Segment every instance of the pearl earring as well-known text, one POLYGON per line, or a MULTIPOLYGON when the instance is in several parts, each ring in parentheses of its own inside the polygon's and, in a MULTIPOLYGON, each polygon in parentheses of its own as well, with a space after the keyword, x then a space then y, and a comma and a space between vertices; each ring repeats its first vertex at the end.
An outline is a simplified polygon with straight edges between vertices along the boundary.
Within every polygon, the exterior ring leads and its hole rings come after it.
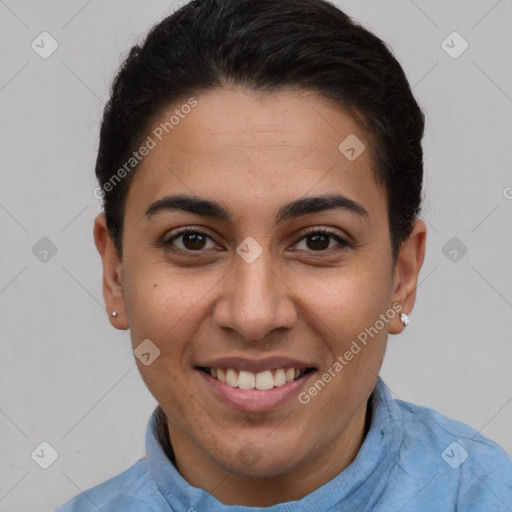
POLYGON ((111 313, 112 317, 116 318, 118 314, 117 312, 113 312, 111 313))
POLYGON ((403 313, 400 316, 401 323, 405 326, 407 326, 409 323, 409 318, 407 314, 403 313))

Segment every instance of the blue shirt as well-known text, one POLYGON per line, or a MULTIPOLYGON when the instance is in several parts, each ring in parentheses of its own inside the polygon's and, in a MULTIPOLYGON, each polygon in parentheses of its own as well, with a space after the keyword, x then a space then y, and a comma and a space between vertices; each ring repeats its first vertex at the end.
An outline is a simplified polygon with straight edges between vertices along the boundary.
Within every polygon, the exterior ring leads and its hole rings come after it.
POLYGON ((512 459, 503 449, 465 424, 447 418, 434 410, 394 399, 385 383, 379 378, 377 382, 370 429, 354 461, 342 472, 319 488, 299 500, 285 502, 266 508, 225 505, 205 490, 191 485, 180 475, 165 453, 155 434, 155 411, 150 418, 146 432, 146 457, 139 460, 131 467, 118 475, 77 496, 55 512, 171 512, 366 512, 512 512, 512 459))

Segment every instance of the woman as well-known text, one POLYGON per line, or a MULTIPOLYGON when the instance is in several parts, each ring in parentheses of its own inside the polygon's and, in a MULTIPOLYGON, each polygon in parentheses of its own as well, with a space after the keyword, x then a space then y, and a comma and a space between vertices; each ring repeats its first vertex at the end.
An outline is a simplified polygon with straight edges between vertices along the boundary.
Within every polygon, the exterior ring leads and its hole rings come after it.
POLYGON ((226 511, 230 510, 315 511, 512 510, 512 462, 504 450, 469 427, 420 406, 394 400, 379 374, 389 334, 401 333, 414 306, 418 276, 425 254, 426 226, 419 218, 423 170, 421 142, 425 121, 401 67, 383 42, 329 3, 319 0, 199 0, 189 3, 152 29, 141 47, 135 45, 117 75, 102 124, 96 171, 105 210, 95 221, 94 238, 103 263, 103 294, 113 327, 130 330, 136 363, 147 386, 159 404, 147 425, 146 456, 124 472, 74 498, 58 511, 226 511))

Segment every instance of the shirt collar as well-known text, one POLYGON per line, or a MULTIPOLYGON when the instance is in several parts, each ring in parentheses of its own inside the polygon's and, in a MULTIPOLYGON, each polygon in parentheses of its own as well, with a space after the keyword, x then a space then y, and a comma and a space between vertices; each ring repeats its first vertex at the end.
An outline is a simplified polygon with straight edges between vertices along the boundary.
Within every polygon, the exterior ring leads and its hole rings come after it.
POLYGON ((391 469, 397 461, 403 434, 403 423, 400 409, 394 400, 389 389, 379 377, 376 384, 371 423, 368 433, 354 461, 342 472, 319 488, 299 500, 286 502, 267 507, 247 507, 224 504, 205 490, 191 485, 182 477, 166 455, 156 436, 156 408, 149 421, 146 431, 146 451, 147 461, 151 475, 159 491, 172 508, 178 512, 196 511, 201 512, 272 512, 327 511, 336 506, 336 510, 357 510, 370 509, 372 504, 376 503, 384 489, 391 469))

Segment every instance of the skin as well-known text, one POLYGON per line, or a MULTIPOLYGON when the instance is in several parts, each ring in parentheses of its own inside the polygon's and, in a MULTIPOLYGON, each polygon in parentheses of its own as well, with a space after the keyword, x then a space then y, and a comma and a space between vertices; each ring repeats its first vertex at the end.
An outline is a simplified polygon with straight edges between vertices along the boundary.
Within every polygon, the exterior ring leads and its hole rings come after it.
MULTIPOLYGON (((375 385, 389 336, 404 330, 397 314, 306 406, 293 399, 269 412, 239 411, 214 396, 193 367, 200 360, 221 356, 288 356, 310 361, 319 371, 309 385, 318 379, 364 330, 398 302, 409 315, 414 306, 418 276, 425 254, 426 224, 417 220, 395 263, 392 258, 385 189, 374 178, 369 141, 353 117, 323 98, 304 91, 285 91, 263 95, 245 89, 228 87, 195 95, 198 105, 145 157, 128 192, 124 221, 122 262, 108 234, 103 213, 96 218, 93 235, 103 263, 103 289, 106 308, 119 314, 110 320, 117 329, 130 329, 133 349, 148 337, 162 352, 149 367, 136 360, 145 383, 166 414, 178 471, 190 484, 207 490, 223 503, 262 507, 303 497, 336 476, 353 461, 363 441, 366 403, 375 385), (281 206, 300 197, 339 192, 364 207, 369 217, 338 209, 308 214, 276 224, 274 216, 281 206), (198 196, 222 203, 234 216, 227 222, 183 211, 164 212, 147 219, 145 210, 163 196, 179 193, 198 196), (366 150, 354 161, 349 161, 337 147, 351 133, 366 143, 366 150), (250 235, 264 250, 254 262, 248 264, 235 250, 250 235), (352 244, 346 247, 328 236, 319 242, 302 232, 308 228, 330 228, 352 244), (165 247, 172 235, 188 225, 208 234, 199 242, 182 237, 165 247), (250 461, 240 455, 250 453, 250 461)), ((156 126, 174 112, 175 105, 164 112, 156 126)))

